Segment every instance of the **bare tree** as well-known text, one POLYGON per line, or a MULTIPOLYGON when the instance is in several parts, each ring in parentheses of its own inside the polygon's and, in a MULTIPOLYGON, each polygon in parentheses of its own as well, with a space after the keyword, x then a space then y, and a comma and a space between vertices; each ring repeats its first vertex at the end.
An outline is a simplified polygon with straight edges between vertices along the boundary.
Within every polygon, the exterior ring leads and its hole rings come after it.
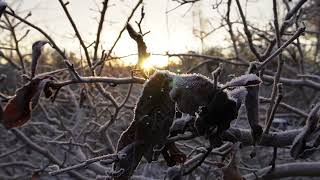
MULTIPOLYGON (((293 177, 320 177, 317 153, 320 144, 319 131, 319 103, 320 75, 318 62, 319 44, 318 1, 272 1, 273 21, 262 28, 251 22, 245 11, 247 3, 237 0, 223 0, 209 3, 221 16, 220 25, 215 28, 200 31, 201 41, 215 35, 216 30, 225 29, 229 53, 215 53, 215 47, 198 53, 167 53, 162 56, 179 57, 182 62, 179 66, 183 69, 188 61, 194 60, 197 64, 179 75, 166 70, 156 70, 150 74, 145 72, 142 65, 152 53, 147 49, 148 45, 144 39, 148 32, 144 30, 143 22, 145 15, 142 0, 136 1, 110 49, 102 49, 101 39, 110 4, 108 0, 101 0, 96 36, 88 45, 67 6, 72 2, 57 0, 72 29, 84 55, 84 60, 75 57, 54 40, 50 34, 29 19, 32 13, 21 13, 12 6, 0 1, 1 32, 0 49, 0 58, 7 63, 0 64, 0 123, 1 138, 0 149, 0 179, 22 179, 26 177, 34 179, 180 179, 186 178, 263 179, 293 177), (133 67, 112 66, 112 63, 122 58, 115 55, 114 50, 123 34, 127 32, 137 46, 138 64, 133 67), (21 42, 30 35, 30 31, 35 31, 45 37, 26 48, 21 42), (203 65, 215 68, 212 73, 192 74, 192 72, 200 72, 203 65), (133 23, 138 12, 141 17, 133 23), (315 42, 310 48, 309 42, 315 42), (238 12, 238 17, 232 16, 238 12)), ((201 0, 173 0, 174 7, 170 12, 187 5, 191 7, 201 0)))

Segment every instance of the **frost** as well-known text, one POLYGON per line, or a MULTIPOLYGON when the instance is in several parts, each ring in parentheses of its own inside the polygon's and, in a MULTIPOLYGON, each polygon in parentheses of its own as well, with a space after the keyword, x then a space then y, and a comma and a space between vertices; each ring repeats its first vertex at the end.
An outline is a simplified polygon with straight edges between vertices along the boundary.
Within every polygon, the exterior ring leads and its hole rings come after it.
POLYGON ((253 74, 247 74, 235 78, 228 82, 223 86, 223 90, 224 89, 232 87, 249 86, 254 86, 259 85, 262 81, 257 75, 253 74))
POLYGON ((228 91, 227 93, 230 99, 236 102, 237 106, 240 107, 242 103, 244 103, 246 97, 248 92, 247 92, 246 88, 242 87, 238 87, 240 88, 237 88, 231 91, 228 91))

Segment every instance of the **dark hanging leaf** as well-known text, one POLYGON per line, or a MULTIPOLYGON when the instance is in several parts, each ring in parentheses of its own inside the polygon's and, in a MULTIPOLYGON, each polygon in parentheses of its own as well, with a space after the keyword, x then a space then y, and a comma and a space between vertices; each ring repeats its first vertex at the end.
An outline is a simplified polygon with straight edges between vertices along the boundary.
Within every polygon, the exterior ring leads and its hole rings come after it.
POLYGON ((261 126, 259 124, 259 86, 248 86, 250 87, 246 87, 248 92, 246 98, 245 103, 248 121, 251 128, 251 132, 253 137, 254 143, 254 144, 258 141, 260 140, 263 130, 261 126))
POLYGON ((85 101, 87 97, 86 94, 86 90, 87 89, 83 88, 81 90, 79 103, 79 107, 82 108, 85 101))
MULTIPOLYGON (((259 124, 259 92, 261 80, 260 79, 257 75, 251 73, 254 73, 257 67, 256 68, 256 64, 252 63, 251 63, 248 69, 247 75, 245 76, 254 76, 260 80, 260 83, 258 83, 254 86, 246 86, 247 91, 247 95, 245 100, 245 104, 246 108, 247 116, 251 129, 251 133, 253 137, 254 144, 256 144, 257 141, 259 141, 263 132, 263 130, 261 126, 259 124)), ((254 78, 252 77, 252 79, 256 79, 254 78)))
POLYGON ((320 134, 320 128, 318 125, 320 104, 318 104, 310 111, 306 124, 303 129, 295 138, 292 144, 290 151, 291 156, 295 159, 300 158, 306 158, 310 156, 315 150, 315 148, 319 146, 320 140, 319 136, 320 134))
POLYGON ((19 127, 26 123, 30 118, 32 109, 35 107, 38 101, 41 94, 41 91, 43 91, 48 83, 52 81, 51 77, 44 77, 40 78, 37 78, 32 80, 28 83, 22 87, 17 90, 15 96, 11 99, 8 102, 4 108, 3 117, 3 118, 2 122, 7 129, 13 128, 15 127, 19 127))
POLYGON ((131 161, 121 162, 116 162, 114 168, 115 171, 124 170, 123 174, 118 179, 128 179, 131 175, 143 156, 149 162, 157 159, 166 143, 170 128, 174 117, 175 111, 174 103, 169 97, 171 77, 166 71, 155 72, 145 84, 141 95, 136 106, 134 118, 130 125, 122 134, 118 142, 117 151, 118 152, 131 143, 138 143, 133 149, 133 155, 136 157, 128 157, 131 161))
POLYGON ((3 110, 0 102, 0 124, 2 122, 3 114, 3 110))
POLYGON ((138 61, 137 65, 140 67, 142 67, 143 63, 150 55, 147 51, 147 47, 144 41, 143 36, 143 35, 135 31, 133 27, 128 23, 126 28, 131 38, 136 41, 138 48, 138 61))
POLYGON ((38 171, 34 171, 31 176, 31 180, 38 180, 40 177, 40 172, 38 171))
POLYGON ((6 79, 8 77, 4 74, 0 74, 0 83, 6 79))
POLYGON ((115 163, 113 169, 114 169, 114 173, 113 171, 112 175, 114 178, 114 180, 125 180, 129 179, 132 175, 134 171, 138 165, 143 155, 143 146, 140 142, 134 141, 131 143, 123 147, 118 153, 122 153, 125 154, 125 158, 120 159, 115 163))
POLYGON ((44 41, 40 40, 42 41, 35 41, 37 42, 33 43, 32 48, 32 56, 31 73, 31 78, 33 78, 35 74, 36 69, 38 62, 40 55, 41 57, 42 48, 45 44, 49 43, 48 41, 44 41))
POLYGON ((0 19, 5 10, 7 6, 6 2, 5 2, 2 0, 0 0, 0 19))
POLYGON ((210 141, 215 144, 217 144, 213 146, 215 147, 222 143, 220 137, 221 134, 230 127, 231 121, 237 118, 238 114, 238 109, 237 104, 234 100, 230 99, 226 92, 222 90, 218 90, 214 96, 209 104, 205 107, 201 107, 195 122, 195 126, 197 130, 200 135, 204 135, 210 138, 210 141), (214 128, 217 128, 215 132, 213 133, 214 128))
MULTIPOLYGON (((37 88, 36 92, 33 96, 30 102, 30 110, 33 110, 36 106, 37 105, 39 100, 42 93, 45 89, 47 85, 47 83, 51 82, 53 80, 50 78, 45 78, 47 79, 42 79, 37 86, 37 88)), ((48 93, 44 93, 48 95, 50 93, 46 92, 48 93)))
POLYGON ((200 106, 206 106, 209 104, 215 93, 214 88, 215 90, 214 82, 206 77, 202 75, 198 74, 185 74, 183 75, 175 75, 173 81, 172 85, 172 89, 170 92, 170 96, 173 101, 175 101, 180 112, 188 114, 193 115, 197 112, 200 106))

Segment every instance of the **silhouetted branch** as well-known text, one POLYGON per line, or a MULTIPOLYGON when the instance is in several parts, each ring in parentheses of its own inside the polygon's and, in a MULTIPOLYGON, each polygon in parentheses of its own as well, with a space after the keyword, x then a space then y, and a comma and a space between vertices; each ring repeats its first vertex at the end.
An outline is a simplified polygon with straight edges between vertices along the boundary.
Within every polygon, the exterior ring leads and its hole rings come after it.
POLYGON ((296 163, 292 163, 280 164, 276 165, 274 169, 271 171, 272 166, 269 166, 252 173, 245 175, 244 178, 249 180, 254 179, 277 179, 289 177, 315 177, 320 176, 320 170, 319 172, 320 166, 320 162, 294 162, 296 163))
POLYGON ((94 48, 94 52, 93 59, 94 62, 97 61, 97 56, 100 40, 101 33, 103 28, 103 25, 105 20, 105 16, 108 6, 108 4, 109 0, 104 0, 102 4, 103 4, 102 11, 101 9, 100 15, 100 19, 97 31, 96 39, 94 44, 95 44, 94 48))
POLYGON ((77 27, 70 14, 66 6, 70 3, 68 2, 69 3, 64 3, 63 0, 59 0, 60 3, 69 21, 73 28, 73 30, 74 30, 77 37, 85 53, 85 56, 90 69, 91 70, 92 70, 92 66, 91 61, 88 50, 83 40, 81 34, 80 36, 80 32, 79 32, 77 27))

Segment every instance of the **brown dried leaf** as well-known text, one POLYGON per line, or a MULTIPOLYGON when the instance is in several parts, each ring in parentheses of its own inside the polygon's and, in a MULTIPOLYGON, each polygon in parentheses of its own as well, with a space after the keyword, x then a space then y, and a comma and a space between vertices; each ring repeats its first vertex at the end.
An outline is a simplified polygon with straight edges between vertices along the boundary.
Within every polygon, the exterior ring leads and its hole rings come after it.
POLYGON ((37 42, 33 43, 32 48, 32 56, 31 73, 31 78, 33 78, 35 74, 36 69, 39 57, 41 56, 42 48, 45 44, 49 43, 50 42, 46 41, 40 40, 42 41, 35 41, 37 42))
POLYGON ((163 156, 166 161, 168 166, 170 167, 179 164, 183 164, 186 160, 187 158, 185 154, 181 151, 180 151, 178 147, 176 147, 175 143, 170 143, 166 145, 162 152, 163 156))
POLYGON ((40 172, 39 171, 35 171, 32 173, 31 180, 38 180, 40 177, 40 172))
POLYGON ((0 124, 2 122, 3 112, 3 110, 1 104, 0 105, 0 124))
POLYGON ((3 116, 3 120, 2 122, 7 129, 13 128, 15 127, 19 127, 26 123, 30 118, 32 109, 36 106, 40 96, 47 83, 51 81, 51 77, 44 77, 40 78, 34 79, 20 88, 16 91, 16 95, 11 99, 8 102, 4 108, 3 116))
POLYGON ((239 162, 239 158, 237 156, 237 152, 239 147, 239 143, 235 144, 233 146, 232 156, 230 161, 227 166, 223 167, 222 168, 223 176, 224 180, 243 180, 243 178, 241 174, 240 173, 238 166, 239 162))

